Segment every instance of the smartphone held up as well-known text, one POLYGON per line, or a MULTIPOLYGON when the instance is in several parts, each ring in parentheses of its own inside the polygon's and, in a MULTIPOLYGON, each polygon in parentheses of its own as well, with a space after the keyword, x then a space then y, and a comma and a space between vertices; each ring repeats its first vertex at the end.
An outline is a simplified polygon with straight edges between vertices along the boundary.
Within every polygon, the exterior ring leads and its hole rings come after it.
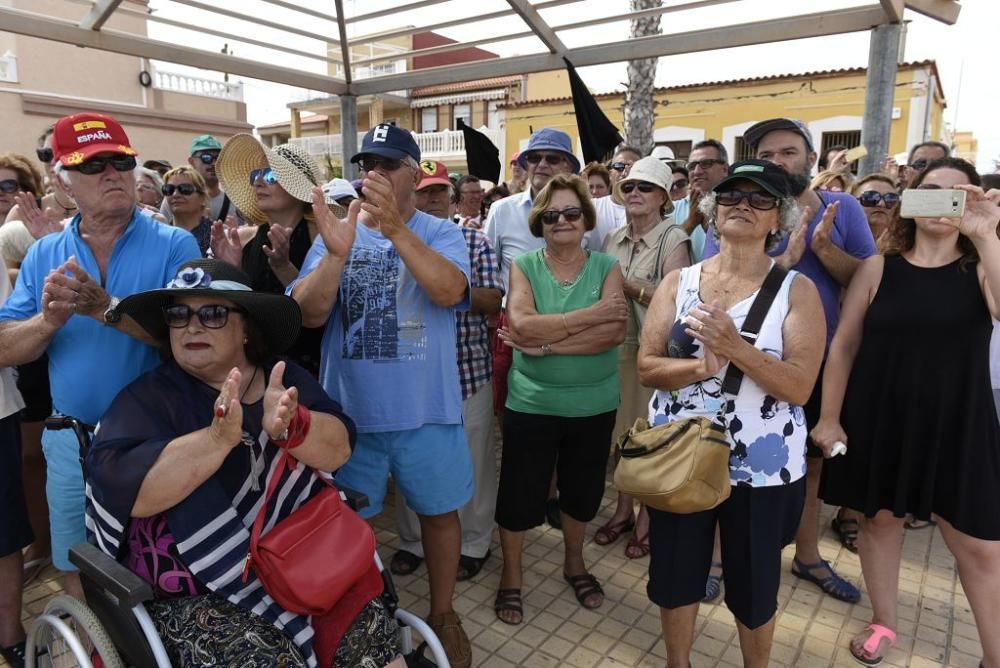
POLYGON ((903 191, 901 199, 900 217, 909 218, 960 218, 965 214, 966 192, 961 190, 949 189, 908 189, 903 191))

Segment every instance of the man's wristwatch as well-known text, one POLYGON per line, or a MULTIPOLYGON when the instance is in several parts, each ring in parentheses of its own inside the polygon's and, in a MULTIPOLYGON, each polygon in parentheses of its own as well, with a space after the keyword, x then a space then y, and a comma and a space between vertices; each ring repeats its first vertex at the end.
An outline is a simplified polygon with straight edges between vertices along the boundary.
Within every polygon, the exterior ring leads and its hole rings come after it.
POLYGON ((118 323, 121 319, 121 314, 116 310, 121 300, 117 297, 111 296, 110 298, 108 307, 105 311, 103 316, 105 325, 113 325, 118 323))
POLYGON ((554 353, 552 350, 551 345, 546 343, 541 346, 542 356, 548 356, 554 353))

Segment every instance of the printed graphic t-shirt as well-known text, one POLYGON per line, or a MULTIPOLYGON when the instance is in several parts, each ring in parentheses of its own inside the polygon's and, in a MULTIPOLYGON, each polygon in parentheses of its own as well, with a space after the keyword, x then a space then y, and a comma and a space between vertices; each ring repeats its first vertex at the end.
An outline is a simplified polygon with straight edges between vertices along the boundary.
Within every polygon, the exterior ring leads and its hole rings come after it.
MULTIPOLYGON (((321 351, 320 381, 331 398, 340 403, 362 433, 409 430, 428 424, 462 424, 462 403, 457 363, 455 313, 469 308, 469 290, 463 302, 449 309, 435 305, 402 261, 394 245, 378 231, 359 223, 352 251, 341 276, 338 297, 326 326, 321 351)), ((455 263, 469 281, 470 267, 468 248, 461 230, 455 224, 417 211, 406 225, 436 253, 455 263)), ((321 236, 317 235, 300 272, 299 280, 313 271, 327 251, 321 236)))

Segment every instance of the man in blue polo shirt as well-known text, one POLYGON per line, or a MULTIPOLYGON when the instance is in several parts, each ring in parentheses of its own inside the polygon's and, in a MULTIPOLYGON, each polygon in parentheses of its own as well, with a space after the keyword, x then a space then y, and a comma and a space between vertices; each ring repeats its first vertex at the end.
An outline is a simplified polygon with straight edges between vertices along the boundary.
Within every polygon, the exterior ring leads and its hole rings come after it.
MULTIPOLYGON (((817 159, 810 130, 799 120, 776 118, 757 123, 745 131, 744 140, 754 151, 758 159, 771 161, 786 170, 799 206, 814 213, 806 228, 800 226, 771 251, 777 262, 789 269, 795 269, 811 279, 819 291, 827 324, 827 349, 839 324, 841 291, 848 286, 853 275, 863 259, 877 252, 863 209, 854 197, 844 193, 814 191, 809 188, 811 170, 817 159)), ((818 547, 818 524, 820 504, 817 496, 822 468, 822 452, 809 440, 808 447, 806 500, 796 539, 796 550, 792 570, 793 575, 814 583, 826 594, 852 604, 861 599, 859 590, 836 573, 828 562, 822 559, 818 547)), ((808 429, 814 427, 819 418, 823 375, 821 371, 812 396, 803 408, 808 429)), ((704 255, 706 259, 718 253, 716 237, 710 232, 706 238, 704 255)))
MULTIPOLYGON (((68 186, 80 210, 64 231, 45 236, 32 246, 23 262, 15 290, 0 310, 0 367, 27 363, 48 352, 53 410, 94 426, 118 392, 132 380, 157 365, 160 358, 145 332, 129 318, 121 318, 114 309, 122 297, 165 285, 185 261, 201 256, 194 237, 182 229, 161 225, 135 206, 135 153, 121 125, 111 117, 86 112, 61 118, 55 125, 52 145, 57 176, 68 186)), ((71 431, 44 432, 43 449, 47 464, 47 492, 51 522, 53 564, 66 573, 65 584, 69 592, 82 596, 75 570, 68 560, 68 548, 86 540, 84 521, 84 486, 76 439, 71 431)))

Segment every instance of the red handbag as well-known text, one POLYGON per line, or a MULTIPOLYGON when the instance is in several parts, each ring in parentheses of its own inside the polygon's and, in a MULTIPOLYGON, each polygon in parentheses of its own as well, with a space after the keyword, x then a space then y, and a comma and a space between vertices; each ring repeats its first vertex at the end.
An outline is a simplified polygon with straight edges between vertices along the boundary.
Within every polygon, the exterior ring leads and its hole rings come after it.
POLYGON ((264 538, 260 537, 268 504, 286 467, 290 470, 296 466, 295 461, 287 452, 282 452, 281 459, 269 483, 264 503, 255 520, 250 541, 250 549, 244 569, 244 582, 250 567, 254 570, 265 590, 280 606, 293 613, 312 616, 328 613, 339 600, 372 566, 376 544, 372 528, 342 501, 339 491, 323 476, 319 476, 328 486, 271 529, 264 538))

